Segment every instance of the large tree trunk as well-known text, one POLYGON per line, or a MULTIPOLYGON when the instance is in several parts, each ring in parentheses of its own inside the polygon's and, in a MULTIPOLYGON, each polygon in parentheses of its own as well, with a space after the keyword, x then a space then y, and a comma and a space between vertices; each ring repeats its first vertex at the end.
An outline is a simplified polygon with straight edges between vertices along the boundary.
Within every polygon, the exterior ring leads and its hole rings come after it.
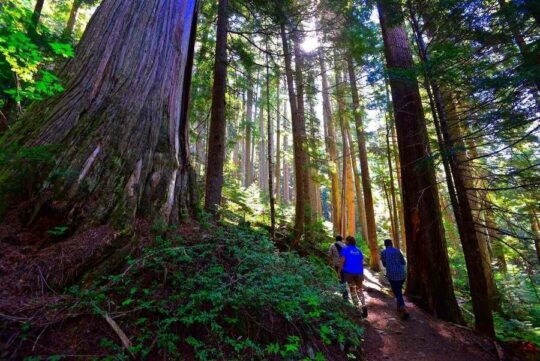
POLYGON ((354 71, 354 66, 352 58, 349 54, 347 57, 347 64, 352 96, 353 111, 358 142, 358 147, 361 172, 362 185, 364 196, 368 237, 367 241, 370 249, 371 258, 370 259, 370 266, 373 271, 380 271, 380 266, 379 253, 377 245, 377 239, 374 206, 367 154, 365 135, 359 100, 359 94, 356 82, 356 75, 354 71))
POLYGON ((327 152, 329 156, 329 173, 331 184, 331 194, 332 216, 333 228, 335 234, 342 234, 341 223, 341 218, 340 209, 341 211, 340 199, 339 178, 338 174, 337 157, 336 134, 332 116, 332 112, 329 94, 330 90, 328 80, 327 70, 323 52, 321 49, 319 52, 319 59, 321 70, 323 109, 323 117, 325 133, 325 143, 327 152))
POLYGON ((226 80, 227 70, 227 34, 228 12, 228 0, 219 0, 216 36, 215 61, 214 68, 214 78, 212 96, 211 118, 210 123, 208 143, 205 196, 205 209, 211 213, 215 213, 221 202, 222 190, 224 179, 223 171, 226 149, 226 116, 225 112, 226 108, 225 99, 227 84, 226 80))
MULTIPOLYGON (((447 111, 453 107, 451 96, 447 94, 446 105, 443 100, 442 93, 437 84, 431 77, 430 71, 425 70, 426 88, 429 95, 439 139, 451 200, 456 219, 467 267, 469 283, 475 318, 475 325, 477 330, 490 336, 495 337, 492 313, 492 301, 495 285, 488 259, 487 241, 481 242, 474 219, 472 202, 469 198, 470 195, 467 190, 466 170, 463 168, 467 165, 465 154, 455 150, 459 148, 456 139, 451 137, 449 129, 449 121, 447 111)), ((428 62, 429 59, 416 16, 409 1, 408 4, 414 32, 420 53, 420 57, 423 62, 428 62)), ((469 183, 472 176, 469 174, 469 183)))
POLYGON ((79 9, 80 9, 82 2, 81 0, 74 0, 71 7, 69 17, 64 32, 64 36, 68 36, 66 37, 72 36, 76 22, 77 17, 79 9))
POLYGON ((461 322, 461 317, 454 293, 450 271, 438 196, 434 167, 430 160, 430 153, 426 127, 418 85, 416 79, 407 79, 394 75, 393 70, 409 70, 414 67, 412 56, 402 18, 402 11, 399 5, 387 0, 379 0, 378 6, 387 64, 390 74, 390 82, 394 107, 401 165, 408 263, 408 279, 406 292, 410 299, 424 309, 440 318, 455 322, 461 322), (396 22, 396 15, 400 18, 396 22))
MULTIPOLYGON (((133 245, 118 235, 130 235, 136 216, 167 223, 177 222, 182 211, 189 210, 192 185, 186 121, 194 42, 196 1, 104 0, 93 16, 79 44, 76 57, 68 62, 60 73, 66 90, 60 95, 32 106, 18 123, 1 140, 2 146, 21 145, 21 154, 33 147, 51 151, 55 162, 42 164, 36 173, 17 173, 17 164, 0 168, 0 189, 14 182, 28 184, 28 180, 42 183, 32 203, 36 206, 30 221, 39 222, 42 216, 57 219, 58 223, 49 226, 66 225, 72 237, 40 252, 41 269, 50 284, 61 285, 72 281, 118 248, 133 245)), ((33 283, 34 269, 29 272, 33 283)))

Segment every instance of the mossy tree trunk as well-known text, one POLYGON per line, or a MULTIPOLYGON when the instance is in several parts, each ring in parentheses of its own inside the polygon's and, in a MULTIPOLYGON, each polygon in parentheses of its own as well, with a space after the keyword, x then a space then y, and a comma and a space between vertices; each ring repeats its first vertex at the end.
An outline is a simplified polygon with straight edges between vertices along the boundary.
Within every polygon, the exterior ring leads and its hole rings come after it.
MULTIPOLYGON (((190 210, 192 173, 189 160, 186 113, 188 104, 196 20, 196 0, 150 2, 143 0, 104 0, 94 14, 77 48, 76 55, 60 72, 66 89, 62 94, 31 106, 25 114, 0 141, 3 147, 18 147, 20 155, 32 148, 38 150, 54 147, 54 162, 40 165, 39 172, 28 174, 17 173, 17 164, 11 164, 0 170, 0 189, 9 186, 8 182, 27 182, 38 184, 36 193, 27 195, 36 198, 32 220, 37 220, 43 212, 62 214, 62 225, 68 225, 70 233, 76 235, 88 230, 106 225, 115 235, 130 233, 136 216, 167 223, 178 222, 181 212, 190 210)), ((73 267, 84 267, 84 259, 73 267)), ((59 254, 50 254, 53 259, 59 254)))

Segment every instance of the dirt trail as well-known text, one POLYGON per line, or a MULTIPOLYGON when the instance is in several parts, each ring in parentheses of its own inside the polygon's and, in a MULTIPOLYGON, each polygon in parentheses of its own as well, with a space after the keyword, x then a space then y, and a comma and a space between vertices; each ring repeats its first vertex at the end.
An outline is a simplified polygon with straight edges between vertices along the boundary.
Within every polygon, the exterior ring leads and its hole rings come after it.
POLYGON ((412 317, 407 321, 403 321, 398 318, 395 309, 395 300, 388 295, 384 286, 375 276, 368 274, 365 281, 366 299, 369 310, 368 321, 364 321, 365 333, 364 349, 367 361, 389 360, 394 361, 488 361, 511 360, 498 352, 494 342, 479 336, 469 329, 436 319, 408 302, 407 306, 412 317))

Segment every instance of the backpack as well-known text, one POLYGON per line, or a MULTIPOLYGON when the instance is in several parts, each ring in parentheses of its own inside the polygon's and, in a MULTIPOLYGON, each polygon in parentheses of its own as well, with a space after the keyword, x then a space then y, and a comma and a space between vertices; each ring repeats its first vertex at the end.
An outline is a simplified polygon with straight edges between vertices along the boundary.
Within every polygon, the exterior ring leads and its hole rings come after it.
POLYGON ((338 242, 335 242, 334 244, 338 252, 338 254, 341 254, 341 252, 343 248, 338 242))

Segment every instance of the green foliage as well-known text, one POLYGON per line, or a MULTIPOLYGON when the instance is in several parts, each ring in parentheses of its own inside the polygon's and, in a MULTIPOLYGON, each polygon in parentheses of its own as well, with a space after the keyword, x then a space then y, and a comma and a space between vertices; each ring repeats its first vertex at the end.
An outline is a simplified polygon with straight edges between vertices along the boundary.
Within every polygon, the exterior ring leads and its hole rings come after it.
POLYGON ((52 64, 60 59, 74 57, 74 52, 72 46, 61 42, 58 38, 50 34, 45 27, 41 33, 30 37, 28 30, 30 25, 32 12, 27 3, 20 0, 10 0, 0 5, 0 92, 4 99, 8 96, 19 102, 40 100, 63 91, 60 81, 50 70, 52 64))
MULTIPOLYGON (((134 345, 131 352, 144 359, 151 353, 165 352, 171 357, 176 358, 191 353, 199 360, 228 359, 264 359, 277 356, 281 359, 303 359, 309 346, 323 353, 322 345, 330 345, 347 340, 354 345, 359 345, 362 330, 347 313, 353 310, 341 300, 335 276, 331 270, 321 263, 303 259, 293 253, 279 253, 265 235, 249 228, 236 226, 213 229, 213 233, 193 244, 182 241, 171 241, 158 237, 152 246, 144 249, 140 257, 128 260, 128 265, 124 272, 102 280, 89 289, 72 288, 71 293, 78 298, 77 305, 97 313, 130 313, 130 320, 118 319, 122 328, 130 335, 134 345)), ((101 345, 113 357, 120 356, 124 352, 116 340, 103 339, 101 345)))

